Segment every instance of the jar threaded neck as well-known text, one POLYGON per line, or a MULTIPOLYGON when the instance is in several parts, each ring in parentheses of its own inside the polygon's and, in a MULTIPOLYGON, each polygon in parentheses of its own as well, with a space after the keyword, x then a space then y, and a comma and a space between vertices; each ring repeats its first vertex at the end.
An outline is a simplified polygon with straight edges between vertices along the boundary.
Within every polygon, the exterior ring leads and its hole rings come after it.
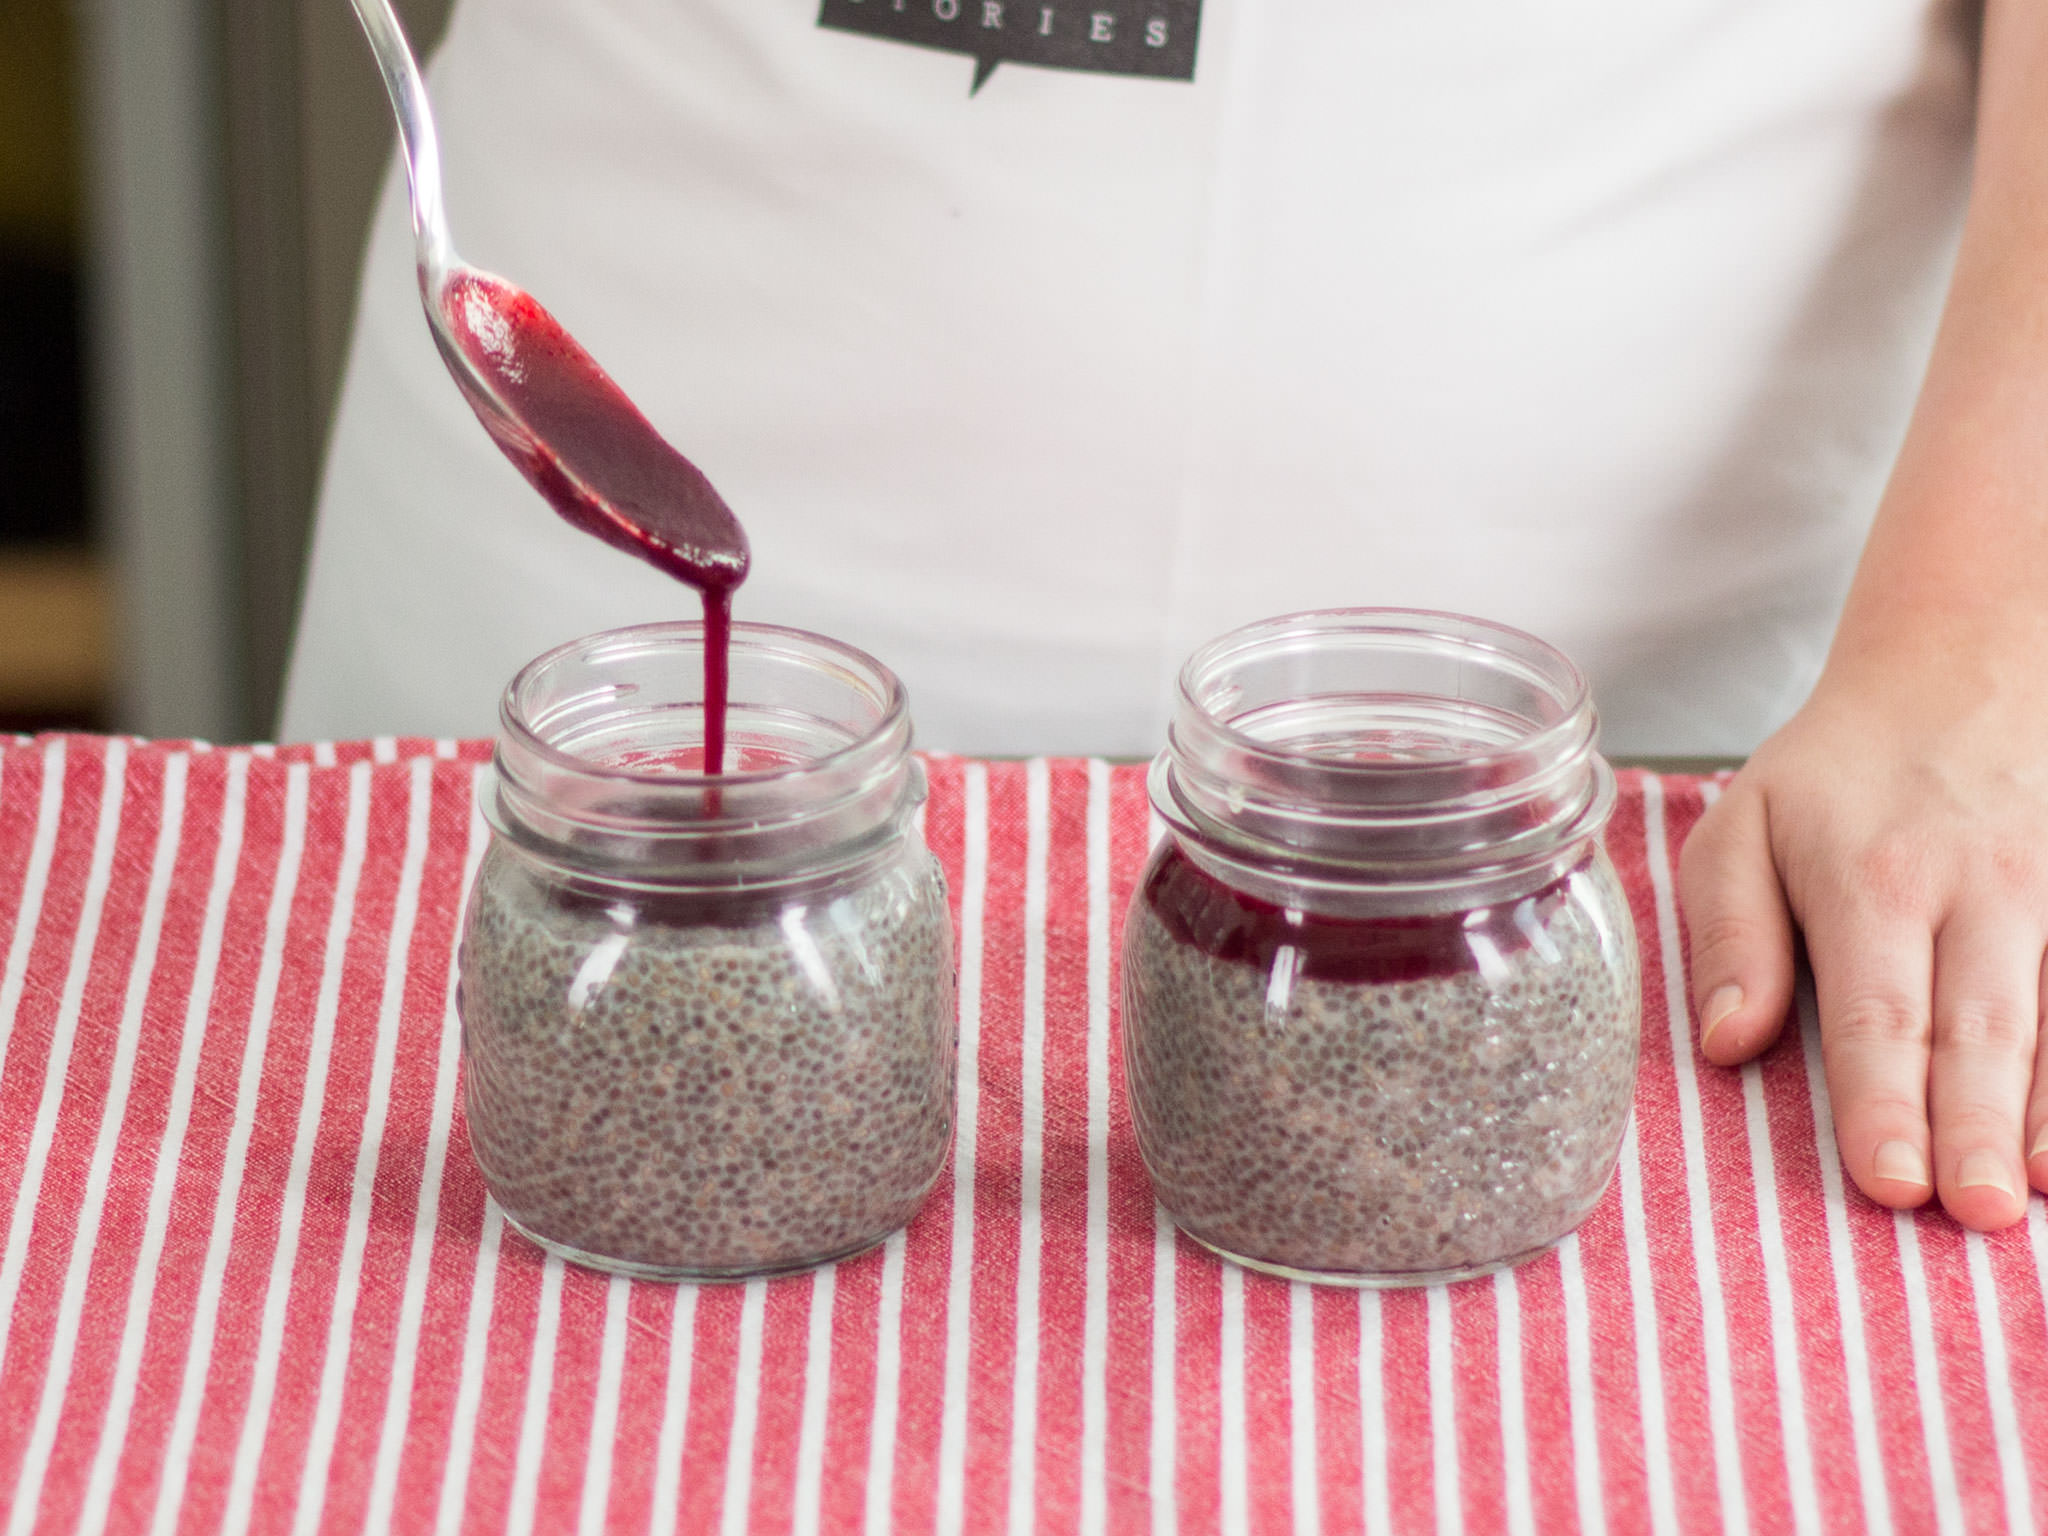
POLYGON ((732 626, 727 737, 736 771, 710 776, 701 768, 704 723, 702 623, 682 620, 582 636, 534 660, 515 677, 505 693, 485 810, 495 830, 531 856, 573 873, 649 886, 755 886, 818 876, 863 864, 899 842, 925 792, 903 690, 891 670, 853 647, 799 630, 745 623, 732 626))
POLYGON ((1428 904, 1434 892, 1469 900, 1477 887, 1511 887, 1555 876, 1603 827, 1614 802, 1614 776, 1596 749, 1597 718, 1584 677, 1564 655, 1538 638, 1489 621, 1421 610, 1349 609, 1290 614, 1232 631, 1198 650, 1183 667, 1167 748, 1154 763, 1150 792, 1161 817, 1222 877, 1246 885, 1283 879, 1291 888, 1370 889, 1428 904))

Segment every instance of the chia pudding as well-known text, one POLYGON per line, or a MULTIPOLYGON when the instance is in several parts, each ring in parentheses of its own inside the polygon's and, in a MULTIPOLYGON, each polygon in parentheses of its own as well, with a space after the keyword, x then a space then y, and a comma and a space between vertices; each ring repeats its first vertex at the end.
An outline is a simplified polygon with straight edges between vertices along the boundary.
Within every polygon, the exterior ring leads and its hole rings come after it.
POLYGON ((937 861, 914 840, 881 868, 830 890, 736 903, 732 897, 666 896, 568 884, 497 842, 480 869, 463 945, 461 993, 469 1138, 490 1190, 516 1228, 572 1257, 635 1273, 706 1279, 770 1273, 843 1257, 871 1246, 911 1218, 938 1175, 951 1141, 956 1039, 950 925, 937 861))
POLYGON ((1574 1228, 1599 1200, 1615 1161, 1631 1104, 1638 1048, 1638 964, 1624 897, 1609 863, 1595 852, 1543 889, 1485 909, 1416 917, 1336 918, 1283 909, 1236 891, 1205 873, 1170 839, 1155 857, 1133 903, 1124 941, 1124 1050, 1137 1138, 1159 1198, 1179 1225, 1204 1244, 1255 1267, 1360 1283, 1409 1283, 1479 1274, 1540 1252, 1574 1228))

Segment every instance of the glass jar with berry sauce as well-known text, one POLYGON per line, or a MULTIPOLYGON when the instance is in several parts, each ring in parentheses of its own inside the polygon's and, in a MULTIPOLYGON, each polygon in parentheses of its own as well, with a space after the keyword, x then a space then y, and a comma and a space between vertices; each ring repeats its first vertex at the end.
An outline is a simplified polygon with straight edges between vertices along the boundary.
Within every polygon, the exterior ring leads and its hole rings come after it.
POLYGON ((733 1279, 803 1268, 870 1248, 911 1218, 935 1180, 951 1144, 957 1030, 951 931, 942 873, 916 828, 925 788, 900 684, 872 657, 816 635, 757 624, 732 627, 723 773, 705 773, 704 626, 679 622, 597 634, 562 646, 526 666, 507 691, 485 808, 494 833, 473 887, 461 951, 460 1005, 469 1138, 490 1192, 515 1228, 568 1259, 614 1271, 666 1279, 733 1279))
POLYGON ((1639 1042, 1639 963, 1629 907, 1599 839, 1616 797, 1613 774, 1595 748, 1596 715, 1583 675, 1555 648, 1503 625, 1441 613, 1364 608, 1299 614, 1250 625, 1202 647, 1183 668, 1168 745, 1151 768, 1151 801, 1168 828, 1132 900, 1123 952, 1123 1054, 1138 1143, 1161 1202, 1185 1232, 1230 1260, 1291 1277, 1363 1285, 1419 1284, 1475 1276, 1544 1252, 1591 1212, 1611 1176, 1632 1101, 1639 1042))

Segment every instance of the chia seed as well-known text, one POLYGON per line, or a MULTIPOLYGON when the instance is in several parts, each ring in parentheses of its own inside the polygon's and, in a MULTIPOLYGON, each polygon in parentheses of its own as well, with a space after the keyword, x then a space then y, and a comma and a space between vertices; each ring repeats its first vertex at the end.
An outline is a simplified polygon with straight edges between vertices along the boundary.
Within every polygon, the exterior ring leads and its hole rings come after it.
POLYGON ((1613 1168, 1632 1100, 1639 1041, 1639 971, 1623 895, 1605 857, 1590 858, 1556 884, 1501 910, 1400 920, 1303 919, 1227 889, 1169 843, 1155 860, 1133 904, 1124 940, 1124 1053, 1137 1138, 1160 1201, 1190 1235, 1229 1257, 1285 1272, 1358 1283, 1415 1283, 1477 1274, 1539 1253, 1577 1226, 1599 1200, 1613 1168))
POLYGON ((463 944, 461 992, 469 1136, 489 1189, 515 1227, 572 1257, 628 1272, 707 1280, 800 1268, 870 1248, 912 1217, 937 1177, 951 1141, 956 1049, 951 933, 938 866, 921 846, 836 894, 739 909, 614 892, 585 898, 542 876, 523 856, 494 845, 480 871, 463 944))

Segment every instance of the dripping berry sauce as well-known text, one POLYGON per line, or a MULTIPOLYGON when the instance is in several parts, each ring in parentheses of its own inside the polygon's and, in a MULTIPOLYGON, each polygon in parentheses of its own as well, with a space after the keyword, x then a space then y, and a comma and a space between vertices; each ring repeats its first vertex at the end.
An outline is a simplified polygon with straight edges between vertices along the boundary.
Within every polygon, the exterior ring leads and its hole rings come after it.
POLYGON ((529 293, 483 272, 463 271, 450 279, 442 294, 443 312, 466 364, 518 423, 508 423, 490 403, 471 397, 472 407, 510 460, 568 523, 690 585, 700 593, 705 631, 703 773, 716 777, 724 768, 732 595, 749 570, 747 537, 731 510, 701 471, 668 443, 587 351, 529 293))

